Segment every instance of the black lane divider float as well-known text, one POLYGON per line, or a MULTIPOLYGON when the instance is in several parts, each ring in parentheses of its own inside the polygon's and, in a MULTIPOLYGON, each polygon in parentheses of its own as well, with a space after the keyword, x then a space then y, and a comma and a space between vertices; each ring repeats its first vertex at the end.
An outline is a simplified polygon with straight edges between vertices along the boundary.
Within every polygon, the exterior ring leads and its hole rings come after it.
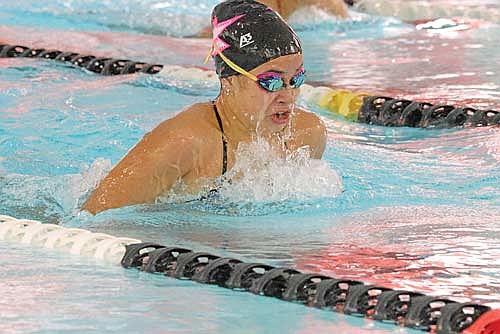
POLYGON ((64 62, 68 62, 76 66, 81 67, 98 74, 107 75, 119 75, 136 73, 138 72, 150 74, 157 74, 163 69, 163 65, 154 64, 150 64, 128 60, 109 58, 101 58, 90 55, 71 52, 65 52, 57 50, 36 49, 32 49, 25 46, 15 45, 0 45, 0 58, 14 58, 19 57, 36 58, 49 59, 64 62))
POLYGON ((389 97, 381 96, 369 96, 364 99, 363 103, 358 115, 358 122, 363 123, 385 126, 403 126, 425 128, 449 128, 463 126, 487 126, 500 124, 500 112, 495 110, 479 110, 468 107, 457 107, 450 105, 435 105, 425 102, 417 102, 389 97))
MULTIPOLYGON (((463 126, 488 126, 500 124, 500 112, 495 110, 479 110, 467 107, 457 107, 449 105, 433 105, 429 103, 398 99, 382 96, 368 96, 364 98, 361 108, 358 111, 357 122, 391 127, 400 126, 427 128, 449 128, 463 126)), ((163 69, 163 65, 140 62, 129 60, 109 58, 101 58, 90 55, 67 52, 56 50, 36 49, 18 45, 0 45, 0 58, 5 57, 11 58, 20 57, 50 59, 63 62, 68 62, 74 65, 102 75, 120 75, 138 73, 157 74, 163 69)))
MULTIPOLYGON (((289 268, 279 268, 259 263, 245 263, 235 258, 223 258, 212 254, 196 252, 184 248, 168 247, 155 243, 141 243, 128 245, 121 263, 124 268, 137 268, 144 272, 161 274, 173 278, 191 280, 201 283, 216 285, 225 288, 249 292, 322 309, 375 320, 439 334, 454 334, 461 333, 471 326, 480 324, 484 329, 492 323, 484 321, 484 325, 477 319, 484 319, 483 315, 493 312, 489 306, 470 303, 460 303, 444 298, 428 296, 416 292, 395 290, 379 286, 367 285, 358 281, 338 279, 318 274, 305 273, 289 268)), ((479 331, 478 333, 496 334, 496 332, 479 331)))
MULTIPOLYGON (((121 264, 127 268, 134 267, 149 273, 159 273, 179 279, 190 279, 200 283, 215 284, 222 287, 244 291, 319 308, 396 324, 440 334, 457 334, 468 328, 474 328, 473 334, 498 334, 496 327, 499 321, 497 311, 491 311, 487 306, 469 303, 458 303, 451 300, 423 295, 417 292, 392 290, 384 287, 366 285, 361 282, 334 278, 316 274, 305 274, 293 269, 279 268, 257 263, 244 263, 236 259, 220 257, 206 253, 196 253, 188 249, 164 246, 152 243, 143 243, 128 246, 121 264)), ((452 106, 434 106, 428 103, 401 100, 380 96, 370 96, 365 98, 359 112, 358 122, 388 126, 445 127, 468 125, 491 125, 500 123, 499 112, 493 110, 479 111, 472 108, 456 108, 452 106)), ((115 75, 137 73, 157 74, 163 69, 163 65, 151 64, 120 59, 100 58, 93 56, 55 50, 33 49, 24 46, 0 45, 0 57, 27 57, 49 59, 70 63, 101 75, 115 75)))

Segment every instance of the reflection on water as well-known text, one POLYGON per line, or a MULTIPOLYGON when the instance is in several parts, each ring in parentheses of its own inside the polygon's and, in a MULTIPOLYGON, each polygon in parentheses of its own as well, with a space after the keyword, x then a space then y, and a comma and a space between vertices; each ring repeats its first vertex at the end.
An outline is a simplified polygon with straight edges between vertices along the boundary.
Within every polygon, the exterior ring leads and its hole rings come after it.
POLYGON ((357 3, 357 8, 362 11, 375 15, 392 16, 396 16, 402 19, 411 21, 440 18, 445 17, 449 18, 458 17, 463 17, 471 19, 480 19, 491 22, 500 22, 500 10, 498 1, 494 0, 453 0, 431 1, 407 0, 359 0, 357 3))
POLYGON ((327 72, 319 64, 325 61, 325 57, 310 59, 312 63, 318 64, 318 70, 314 72, 315 78, 324 84, 366 92, 440 104, 450 104, 487 109, 499 109, 500 103, 499 87, 500 83, 497 75, 500 71, 500 62, 496 59, 490 59, 490 55, 498 53, 498 46, 493 41, 500 32, 497 26, 458 32, 449 35, 431 34, 426 31, 414 31, 410 34, 384 40, 342 40, 328 47, 323 45, 315 47, 319 54, 328 54, 327 60, 332 70, 327 72), (361 58, 357 55, 366 55, 361 58))
POLYGON ((386 285, 390 282, 390 287, 424 292, 429 294, 482 302, 498 302, 500 298, 500 248, 498 242, 500 235, 498 224, 499 214, 494 208, 478 208, 465 211, 461 208, 444 206, 435 208, 418 207, 378 209, 359 215, 355 218, 345 218, 341 220, 342 229, 332 228, 327 230, 330 239, 325 247, 321 247, 309 252, 295 254, 297 266, 315 272, 320 272, 334 276, 355 279, 374 284, 386 285))
MULTIPOLYGON (((487 303, 500 300, 500 231, 497 224, 500 220, 500 128, 431 130, 377 127, 345 122, 316 107, 301 105, 322 116, 328 129, 328 145, 322 163, 300 158, 293 161, 266 160, 264 149, 256 159, 248 154, 240 162, 241 169, 272 162, 221 189, 221 196, 213 200, 138 206, 108 211, 94 217, 78 211, 79 206, 104 174, 152 127, 192 103, 216 97, 217 85, 197 86, 171 78, 136 76, 105 78, 60 64, 26 59, 0 60, 0 213, 142 239, 261 262, 388 286, 487 303)), ((76 323, 67 326, 80 329, 93 321, 116 332, 158 327, 158 331, 182 331, 195 325, 214 333, 244 333, 233 325, 247 320, 248 328, 275 328, 275 332, 304 333, 334 331, 338 333, 401 333, 400 328, 372 327, 361 319, 345 321, 328 313, 309 313, 274 301, 233 296, 231 292, 145 277, 139 273, 110 270, 91 275, 84 273, 94 264, 71 262, 60 267, 62 259, 25 253, 6 246, 9 256, 3 257, 1 276, 19 284, 6 287, 8 302, 0 310, 19 324, 19 333, 33 325, 19 319, 22 309, 8 305, 31 289, 37 290, 21 302, 27 309, 49 295, 54 304, 61 303, 61 286, 77 295, 50 320, 52 326, 68 316, 76 323), (107 319, 109 300, 94 302, 99 295, 113 300, 113 313, 127 316, 117 323, 107 319), (291 325, 288 319, 271 317, 265 310, 282 315, 302 312, 291 325), (83 324, 72 318, 75 309, 86 309, 83 324), (248 319, 233 310, 238 307, 252 310, 248 319), (166 311, 172 316, 167 327, 163 326, 166 311), (222 301, 222 311, 211 304, 213 300, 222 301), (43 274, 32 274, 31 266, 43 274), (192 312, 193 303, 201 307, 192 312)), ((314 83, 433 102, 499 109, 500 61, 491 55, 498 54, 498 27, 483 21, 469 21, 470 29, 451 33, 417 31, 411 23, 362 15, 348 22, 297 22, 303 39, 309 80, 314 83)), ((122 28, 109 32, 64 32, 70 23, 47 16, 48 22, 59 22, 50 31, 40 28, 0 27, 2 38, 70 50, 172 64, 200 64, 209 44, 202 40, 185 41, 162 36, 138 35, 137 31, 157 30, 158 24, 130 10, 122 28)), ((85 12, 86 3, 66 0, 61 16, 69 18, 82 15, 79 30, 113 27, 121 13, 108 3, 94 12, 85 12)), ((12 3, 0 19, 3 25, 24 5, 32 4, 36 24, 48 12, 57 16, 55 3, 26 1, 12 3)), ((133 6, 153 6, 164 13, 159 19, 176 16, 170 1, 144 1, 133 6)), ((183 12, 177 19, 184 24, 188 15, 204 15, 206 0, 196 13, 183 12)), ((42 321, 30 312, 35 325, 42 321)))

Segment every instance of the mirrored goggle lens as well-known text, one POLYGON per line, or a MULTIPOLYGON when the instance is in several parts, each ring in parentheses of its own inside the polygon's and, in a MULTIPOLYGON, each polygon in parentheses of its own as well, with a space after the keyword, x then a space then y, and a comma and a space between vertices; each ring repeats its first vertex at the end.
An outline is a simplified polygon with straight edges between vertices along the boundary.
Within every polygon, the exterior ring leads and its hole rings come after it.
POLYGON ((282 78, 277 76, 272 76, 268 77, 263 77, 258 79, 258 82, 262 88, 263 87, 266 90, 271 92, 275 92, 279 90, 284 87, 284 82, 282 78))
POLYGON ((292 88, 298 88, 303 84, 304 84, 306 78, 305 71, 303 70, 297 74, 291 79, 290 84, 292 88))

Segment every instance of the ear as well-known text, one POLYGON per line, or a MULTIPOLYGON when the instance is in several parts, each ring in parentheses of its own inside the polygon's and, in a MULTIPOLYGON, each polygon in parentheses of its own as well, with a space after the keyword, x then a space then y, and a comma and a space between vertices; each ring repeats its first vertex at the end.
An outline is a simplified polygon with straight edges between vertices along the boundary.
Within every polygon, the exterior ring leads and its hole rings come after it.
POLYGON ((231 77, 227 77, 229 78, 220 78, 221 87, 224 88, 228 88, 232 86, 233 85, 232 82, 231 77))
POLYGON ((237 90, 234 85, 234 82, 233 77, 229 77, 225 78, 220 78, 220 82, 221 86, 220 90, 220 94, 223 94, 227 96, 233 96, 235 91, 237 90))
POLYGON ((225 78, 221 78, 220 80, 221 84, 221 89, 222 89, 227 92, 233 92, 237 91, 242 88, 241 76, 236 75, 225 78))

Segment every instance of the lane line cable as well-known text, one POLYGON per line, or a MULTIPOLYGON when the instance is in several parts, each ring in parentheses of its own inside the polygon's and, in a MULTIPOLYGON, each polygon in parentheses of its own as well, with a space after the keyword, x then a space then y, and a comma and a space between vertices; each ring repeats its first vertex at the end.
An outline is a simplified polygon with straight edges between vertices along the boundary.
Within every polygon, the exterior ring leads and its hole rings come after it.
POLYGON ((168 247, 157 243, 143 242, 137 239, 115 237, 107 234, 91 232, 83 229, 67 228, 57 225, 0 215, 0 240, 60 250, 76 255, 88 256, 126 268, 135 268, 145 272, 159 274, 167 277, 192 281, 279 299, 321 309, 393 324, 439 334, 500 334, 500 310, 492 310, 489 306, 471 303, 462 303, 446 298, 425 295, 417 292, 394 290, 386 287, 370 285, 357 281, 336 278, 314 273, 304 273, 292 268, 281 268, 259 263, 245 263, 237 259, 220 257, 211 253, 199 252, 180 247, 168 247))
MULTIPOLYGON (((329 111, 333 114, 354 122, 391 127, 401 127, 401 126, 432 129, 437 128, 473 127, 500 125, 500 112, 496 110, 481 110, 465 106, 437 105, 422 101, 414 101, 345 90, 336 90, 329 87, 314 87, 310 85, 301 85, 300 97, 307 103, 313 104, 329 111)), ((136 73, 148 74, 174 78, 178 81, 189 81, 203 86, 209 84, 218 85, 217 75, 212 71, 200 68, 188 68, 180 66, 171 66, 120 59, 96 57, 91 55, 56 50, 34 49, 19 45, 0 45, 0 58, 15 58, 22 57, 44 59, 66 62, 73 65, 101 75, 124 75, 136 73)))

